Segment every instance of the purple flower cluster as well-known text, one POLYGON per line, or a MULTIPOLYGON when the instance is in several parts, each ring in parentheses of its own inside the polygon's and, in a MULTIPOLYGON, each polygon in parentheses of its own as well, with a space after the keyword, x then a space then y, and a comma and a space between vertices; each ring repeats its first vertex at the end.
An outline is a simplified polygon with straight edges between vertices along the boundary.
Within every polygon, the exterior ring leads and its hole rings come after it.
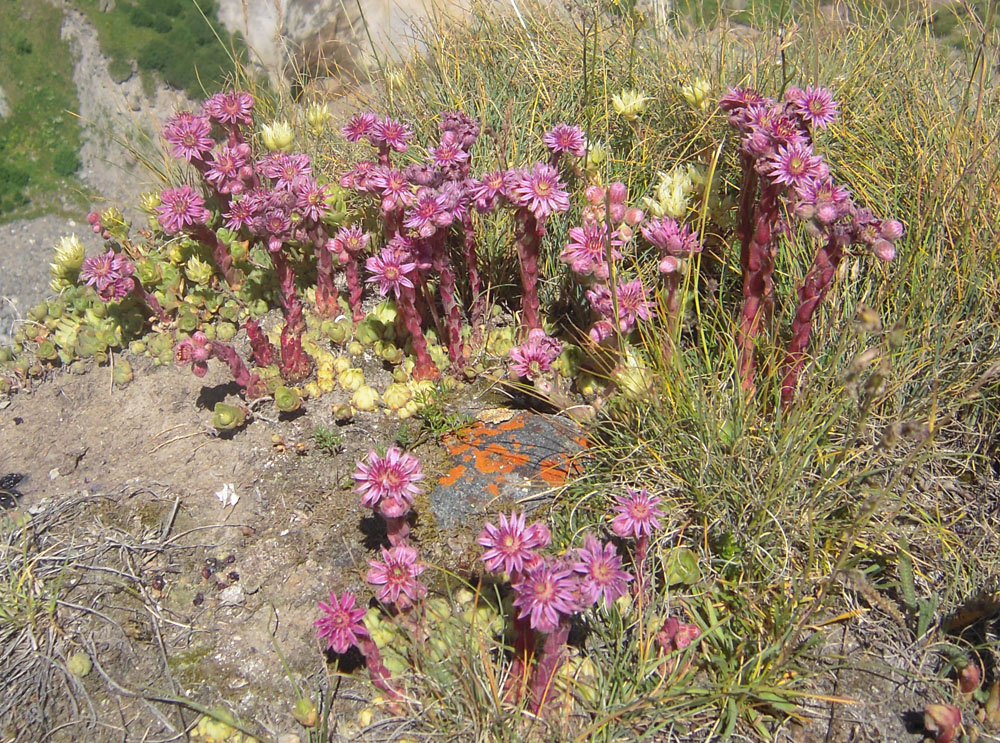
POLYGON ((827 294, 845 250, 856 245, 888 263, 896 256, 895 243, 903 236, 903 225, 894 219, 877 219, 870 210, 856 206, 846 188, 835 184, 823 157, 814 151, 813 132, 827 128, 837 117, 837 103, 825 88, 809 87, 805 90, 788 88, 783 103, 767 98, 748 88, 730 88, 719 104, 741 136, 740 160, 744 171, 738 216, 744 300, 737 340, 740 353, 739 371, 744 389, 753 389, 755 364, 754 355, 755 338, 760 335, 773 308, 774 236, 784 224, 780 200, 786 201, 811 235, 822 241, 798 293, 799 302, 785 359, 781 401, 786 405, 792 401, 802 367, 816 309, 827 294))
POLYGON ((94 287, 100 299, 105 302, 119 301, 133 292, 135 286, 134 271, 133 265, 128 258, 109 249, 105 254, 89 257, 84 259, 79 275, 86 285, 94 287))

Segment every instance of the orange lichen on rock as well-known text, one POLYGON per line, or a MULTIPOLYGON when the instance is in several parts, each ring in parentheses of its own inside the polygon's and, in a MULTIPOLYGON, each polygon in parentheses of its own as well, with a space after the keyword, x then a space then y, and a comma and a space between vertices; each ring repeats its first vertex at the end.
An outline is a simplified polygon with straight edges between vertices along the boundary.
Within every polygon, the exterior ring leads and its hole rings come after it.
POLYGON ((466 471, 467 468, 461 464, 457 464, 449 470, 447 474, 439 479, 439 483, 442 485, 449 486, 455 484, 462 476, 466 471))

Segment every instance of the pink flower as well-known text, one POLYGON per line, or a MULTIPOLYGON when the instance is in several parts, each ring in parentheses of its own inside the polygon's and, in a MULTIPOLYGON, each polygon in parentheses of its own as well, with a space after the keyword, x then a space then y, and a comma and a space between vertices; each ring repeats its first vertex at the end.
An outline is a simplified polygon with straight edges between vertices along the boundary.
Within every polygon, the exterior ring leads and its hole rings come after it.
POLYGON ((547 336, 542 331, 541 336, 529 337, 528 341, 519 346, 510 349, 509 354, 513 362, 511 368, 519 376, 533 380, 540 374, 550 371, 552 363, 560 355, 562 348, 562 343, 547 336))
POLYGON ((376 122, 368 138, 375 146, 384 145, 395 151, 400 152, 406 151, 413 134, 408 125, 387 117, 376 122))
POLYGON ((369 561, 371 568, 366 577, 367 582, 376 586, 382 586, 377 595, 379 600, 385 603, 395 604, 399 609, 406 609, 426 594, 426 587, 416 579, 426 569, 426 565, 416 562, 417 550, 407 545, 399 545, 390 549, 382 548, 383 562, 369 561))
POLYGON ((357 142, 371 135, 378 120, 375 114, 370 112, 362 112, 354 115, 342 129, 341 133, 348 141, 357 142))
POLYGON ((833 100, 832 94, 826 88, 809 86, 804 93, 801 93, 793 103, 794 107, 801 117, 813 127, 826 129, 837 116, 837 102, 833 100))
POLYGON ((181 231, 188 225, 203 224, 209 220, 211 214, 204 206, 204 199, 188 185, 184 185, 179 188, 173 189, 167 189, 161 192, 161 205, 156 208, 159 223, 168 234, 175 234, 181 231))
POLYGON ((257 163, 257 169, 264 176, 275 181, 274 186, 277 189, 290 187, 299 177, 311 175, 311 164, 308 156, 302 154, 292 155, 276 152, 268 155, 257 163))
POLYGON ((552 153, 566 153, 578 157, 584 157, 586 150, 586 141, 583 131, 578 127, 559 123, 543 136, 543 143, 552 153))
POLYGON ((355 595, 346 590, 339 599, 332 591, 330 595, 330 603, 317 602, 324 615, 313 623, 317 628, 317 639, 326 640, 328 648, 339 654, 346 653, 349 648, 358 644, 359 638, 368 637, 369 633, 362 620, 366 613, 365 609, 361 607, 355 608, 355 595))
POLYGON ((306 175, 297 179, 294 183, 293 189, 296 196, 295 208, 302 216, 315 222, 320 222, 327 212, 327 201, 328 195, 324 186, 320 185, 314 180, 306 175))
POLYGON ((257 201, 246 195, 242 198, 232 200, 228 211, 224 213, 226 227, 231 230, 237 231, 243 227, 251 225, 257 214, 257 201))
POLYGON ((415 483, 423 478, 420 462, 416 457, 395 447, 390 447, 384 456, 379 456, 374 450, 370 451, 367 464, 363 461, 357 463, 357 469, 351 477, 359 484, 355 492, 362 494, 362 504, 374 510, 383 500, 390 499, 405 502, 408 508, 412 504, 414 497, 422 492, 415 483))
POLYGON ((617 249, 624 244, 618 230, 613 231, 609 239, 607 223, 587 223, 582 227, 574 227, 569 230, 570 240, 560 254, 559 259, 568 264, 573 271, 584 276, 592 274, 597 278, 603 280, 609 277, 609 269, 606 259, 608 249, 610 248, 613 259, 617 260, 622 257, 617 249))
POLYGON ((422 237, 427 238, 433 235, 439 228, 450 225, 453 217, 448 210, 441 195, 433 189, 427 188, 422 188, 417 191, 415 204, 407 212, 403 223, 406 228, 414 230, 422 237))
POLYGON ((544 632, 550 632, 556 629, 562 616, 570 616, 579 609, 576 598, 579 588, 578 581, 572 569, 558 563, 549 563, 542 560, 512 583, 515 596, 513 605, 520 610, 519 619, 530 618, 531 628, 544 632))
POLYGON ((627 332, 640 320, 648 321, 651 317, 646 291, 639 278, 632 281, 620 283, 617 291, 618 301, 619 324, 623 332, 627 332))
POLYGON ((525 528, 525 515, 513 512, 509 519, 501 513, 499 517, 499 528, 487 521, 476 542, 487 549, 481 558, 491 572, 506 572, 512 575, 518 574, 535 565, 542 558, 534 551, 546 547, 551 540, 551 535, 546 527, 538 521, 525 528))
POLYGON ((485 175, 479 180, 472 181, 468 190, 469 197, 473 202, 477 210, 482 213, 490 211, 494 206, 497 199, 504 196, 509 183, 507 171, 495 171, 485 175))
POLYGON ((614 508, 617 513, 611 524, 612 529, 617 536, 637 538, 651 536, 654 530, 660 530, 659 518, 664 517, 664 513, 657 507, 662 499, 649 495, 647 489, 635 490, 631 488, 626 488, 628 494, 624 496, 615 496, 616 504, 614 508))
POLYGON ((126 276, 118 279, 102 288, 97 289, 98 296, 103 302, 108 303, 122 300, 132 292, 135 286, 134 279, 130 276, 126 276))
POLYGON ((193 159, 200 160, 213 149, 215 143, 211 136, 211 123, 207 116, 196 115, 189 112, 182 112, 177 114, 164 126, 163 133, 164 139, 172 145, 171 154, 175 157, 189 162, 193 159))
POLYGON ((507 194, 511 202, 532 212, 540 222, 553 213, 559 211, 567 211, 570 207, 568 194, 564 189, 557 170, 547 163, 536 163, 531 171, 514 171, 509 174, 511 184, 507 194))
POLYGON ((376 164, 370 161, 358 161, 352 170, 345 174, 340 180, 340 186, 344 188, 353 188, 363 192, 367 192, 373 190, 374 185, 372 179, 377 170, 376 164))
POLYGON ((641 227, 642 234, 651 244, 660 249, 661 253, 677 257, 687 257, 699 253, 702 249, 695 233, 686 225, 681 225, 675 220, 671 218, 652 219, 641 227))
POLYGON ((794 187, 802 185, 811 180, 823 179, 828 175, 828 171, 821 157, 813 153, 811 146, 804 144, 793 144, 781 146, 778 151, 767 160, 767 173, 775 182, 787 184, 794 187))
POLYGON ((436 148, 430 149, 430 154, 436 167, 444 169, 445 168, 467 162, 471 155, 465 150, 461 146, 457 139, 455 134, 446 130, 442 136, 441 144, 436 148))
POLYGON ((222 193, 240 193, 243 188, 242 178, 248 165, 250 152, 250 147, 245 142, 232 147, 224 146, 215 155, 205 172, 204 176, 207 181, 211 183, 222 193))
POLYGON ((849 194, 846 189, 833 183, 829 178, 808 181, 796 187, 796 193, 800 200, 796 206, 796 215, 808 219, 814 218, 824 224, 831 224, 846 215, 851 207, 849 194))
POLYGON ((244 91, 233 90, 216 94, 206 101, 203 108, 205 114, 221 124, 252 124, 251 112, 253 107, 253 99, 251 95, 244 91))
POLYGON ((578 549, 579 561, 573 564, 573 569, 582 575, 581 584, 581 595, 590 604, 595 604, 603 599, 605 606, 610 607, 615 600, 627 592, 627 583, 633 579, 631 575, 621 569, 622 561, 613 544, 609 542, 602 546, 593 535, 587 534, 584 539, 584 548, 578 549))
POLYGON ((366 262, 366 268, 372 275, 366 279, 366 283, 378 283, 378 289, 381 296, 387 296, 390 290, 399 298, 402 287, 413 288, 414 284, 409 276, 416 268, 417 264, 411 261, 406 261, 403 253, 386 246, 378 256, 369 257, 366 262))
POLYGON ((110 248, 107 253, 86 258, 83 262, 80 272, 79 277, 85 281, 85 285, 93 286, 100 292, 120 279, 124 276, 132 276, 132 266, 127 259, 117 254, 110 248))
POLYGON ((413 201, 413 193, 409 182, 401 171, 391 168, 382 168, 373 174, 370 180, 371 185, 381 190, 381 206, 384 211, 391 211, 400 207, 407 207, 413 201))
POLYGON ((203 377, 207 373, 208 367, 207 361, 211 356, 212 348, 211 343, 202 331, 197 331, 190 337, 179 342, 174 350, 175 362, 179 365, 192 364, 192 370, 196 376, 203 377))
POLYGON ((329 244, 330 248, 333 253, 342 255, 346 254, 351 255, 355 255, 359 254, 365 250, 370 239, 370 235, 366 233, 357 225, 351 225, 351 226, 339 228, 334 238, 329 244))

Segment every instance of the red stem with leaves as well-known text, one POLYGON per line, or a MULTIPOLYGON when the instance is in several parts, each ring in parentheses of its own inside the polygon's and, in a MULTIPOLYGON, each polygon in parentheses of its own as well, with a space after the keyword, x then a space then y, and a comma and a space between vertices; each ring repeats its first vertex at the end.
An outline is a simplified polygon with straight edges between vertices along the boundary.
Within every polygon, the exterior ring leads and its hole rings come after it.
POLYGON ((522 312, 521 323, 526 332, 540 328, 539 300, 537 291, 539 251, 540 238, 544 233, 544 228, 538 221, 533 213, 526 209, 519 208, 515 216, 517 228, 515 245, 518 253, 522 286, 522 312))
POLYGON ((283 251, 279 250, 270 254, 279 283, 280 300, 286 324, 282 329, 280 343, 280 368, 282 378, 290 382, 298 382, 309 376, 313 367, 313 361, 304 350, 301 343, 301 338, 305 328, 305 323, 302 304, 295 290, 294 272, 283 251))

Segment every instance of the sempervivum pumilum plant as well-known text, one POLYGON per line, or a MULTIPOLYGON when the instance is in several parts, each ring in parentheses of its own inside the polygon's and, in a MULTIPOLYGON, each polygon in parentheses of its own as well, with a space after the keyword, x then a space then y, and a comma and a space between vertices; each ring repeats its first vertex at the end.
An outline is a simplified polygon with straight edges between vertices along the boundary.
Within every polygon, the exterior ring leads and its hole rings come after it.
POLYGON ((487 522, 478 539, 479 544, 486 548, 482 558, 488 570, 505 573, 509 578, 513 595, 515 646, 506 694, 510 698, 519 699, 528 681, 529 707, 535 714, 543 711, 553 689, 556 676, 566 657, 566 645, 573 617, 594 605, 609 607, 627 592, 632 576, 621 569, 622 561, 612 543, 603 544, 592 534, 585 535, 584 546, 561 558, 546 556, 540 553, 551 541, 549 530, 539 521, 526 526, 524 515, 515 512, 508 518, 500 514, 499 527, 487 522), (544 636, 543 645, 536 653, 535 631, 544 636))
POLYGON ((323 615, 313 623, 317 628, 317 639, 327 642, 327 649, 342 656, 353 646, 358 647, 364 658, 373 684, 391 699, 398 699, 399 695, 388 683, 390 675, 383 663, 377 646, 371 637, 363 621, 366 610, 360 607, 355 607, 356 599, 355 594, 345 590, 339 598, 331 591, 329 603, 319 601, 318 606, 323 615))
POLYGON ((815 131, 826 128, 837 116, 837 105, 829 91, 813 86, 804 91, 795 87, 787 89, 784 102, 779 103, 749 88, 731 88, 718 102, 742 137, 739 156, 743 173, 739 198, 737 232, 740 239, 744 299, 738 332, 739 370, 744 390, 754 388, 754 344, 772 314, 774 301, 773 276, 777 247, 775 237, 782 223, 782 202, 790 203, 795 216, 805 221, 807 230, 821 242, 799 294, 799 304, 786 357, 782 396, 783 404, 791 403, 802 366, 815 311, 829 289, 845 249, 853 244, 868 250, 887 262, 895 256, 894 242, 902 236, 902 225, 894 220, 879 220, 853 203, 846 190, 834 184, 827 165, 814 148, 815 131))
POLYGON ((424 477, 419 460, 413 455, 391 446, 382 457, 373 450, 369 451, 368 462, 360 461, 352 477, 358 484, 356 490, 362 497, 362 504, 381 515, 386 522, 388 539, 392 547, 406 543, 409 530, 407 519, 415 497, 422 492, 416 483, 424 477))
POLYGON ((382 548, 382 561, 369 560, 370 569, 365 577, 368 583, 379 588, 377 596, 379 601, 400 611, 405 611, 411 608, 420 600, 426 596, 427 589, 418 579, 427 566, 417 561, 417 549, 403 543, 390 549, 382 548))
POLYGON ((626 487, 626 494, 615 496, 615 515, 611 523, 612 531, 620 537, 634 539, 636 543, 633 561, 637 577, 636 590, 641 594, 645 588, 645 564, 650 538, 661 528, 659 519, 665 517, 659 506, 661 499, 648 493, 648 489, 644 487, 638 490, 626 487))

